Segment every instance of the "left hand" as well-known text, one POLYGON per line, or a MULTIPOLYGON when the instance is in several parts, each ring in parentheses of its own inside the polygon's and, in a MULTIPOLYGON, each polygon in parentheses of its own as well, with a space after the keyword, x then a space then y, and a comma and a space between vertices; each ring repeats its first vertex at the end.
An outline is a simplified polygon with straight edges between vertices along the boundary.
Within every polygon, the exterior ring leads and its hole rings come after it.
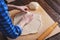
POLYGON ((24 27, 24 25, 25 25, 32 21, 33 17, 33 14, 26 14, 22 16, 22 19, 18 25, 21 25, 19 26, 24 27))

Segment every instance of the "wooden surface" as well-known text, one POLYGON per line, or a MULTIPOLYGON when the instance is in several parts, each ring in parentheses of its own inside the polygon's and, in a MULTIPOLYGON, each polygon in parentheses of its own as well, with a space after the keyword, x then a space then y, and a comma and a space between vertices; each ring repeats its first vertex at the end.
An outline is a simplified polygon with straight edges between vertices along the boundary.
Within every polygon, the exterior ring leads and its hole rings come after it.
MULTIPOLYGON (((33 12, 40 13, 41 17, 41 21, 42 19, 41 24, 41 25, 39 30, 37 34, 34 34, 23 36, 18 37, 16 40, 36 40, 46 29, 54 23, 54 22, 51 18, 44 10, 40 5, 39 9, 38 9, 35 11, 30 11, 33 12)), ((47 37, 45 38, 47 38, 59 32, 60 32, 60 31, 57 30, 60 30, 60 28, 57 26, 51 34, 47 37)))
POLYGON ((60 14, 60 0, 46 0, 47 3, 59 14, 60 14))

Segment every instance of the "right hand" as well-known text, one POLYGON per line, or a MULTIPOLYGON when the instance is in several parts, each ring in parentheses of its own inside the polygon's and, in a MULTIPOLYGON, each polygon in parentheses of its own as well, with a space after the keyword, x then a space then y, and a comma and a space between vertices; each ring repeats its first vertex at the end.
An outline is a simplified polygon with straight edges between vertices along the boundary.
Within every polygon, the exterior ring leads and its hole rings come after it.
POLYGON ((10 7, 18 9, 24 12, 29 11, 29 8, 26 6, 18 6, 10 4, 8 4, 8 7, 10 7))
POLYGON ((21 22, 18 24, 23 27, 23 26, 31 21, 32 21, 33 17, 33 14, 25 14, 22 18, 21 22))
POLYGON ((16 8, 21 10, 21 11, 25 12, 29 11, 28 7, 26 6, 17 6, 16 8))

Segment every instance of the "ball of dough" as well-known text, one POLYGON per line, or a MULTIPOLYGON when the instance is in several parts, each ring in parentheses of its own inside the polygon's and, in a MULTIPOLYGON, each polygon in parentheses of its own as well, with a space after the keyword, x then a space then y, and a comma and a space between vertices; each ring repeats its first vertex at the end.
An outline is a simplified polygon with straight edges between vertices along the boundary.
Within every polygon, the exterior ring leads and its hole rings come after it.
POLYGON ((37 2, 32 2, 28 4, 28 7, 33 10, 34 10, 38 9, 39 5, 39 3, 37 2))

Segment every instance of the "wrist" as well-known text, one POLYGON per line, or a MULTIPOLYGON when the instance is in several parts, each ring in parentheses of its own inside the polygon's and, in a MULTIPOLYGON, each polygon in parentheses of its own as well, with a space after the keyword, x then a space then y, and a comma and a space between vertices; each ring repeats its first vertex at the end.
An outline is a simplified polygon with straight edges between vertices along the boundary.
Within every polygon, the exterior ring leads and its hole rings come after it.
POLYGON ((18 24, 22 27, 26 24, 24 23, 26 22, 22 21, 18 24))

